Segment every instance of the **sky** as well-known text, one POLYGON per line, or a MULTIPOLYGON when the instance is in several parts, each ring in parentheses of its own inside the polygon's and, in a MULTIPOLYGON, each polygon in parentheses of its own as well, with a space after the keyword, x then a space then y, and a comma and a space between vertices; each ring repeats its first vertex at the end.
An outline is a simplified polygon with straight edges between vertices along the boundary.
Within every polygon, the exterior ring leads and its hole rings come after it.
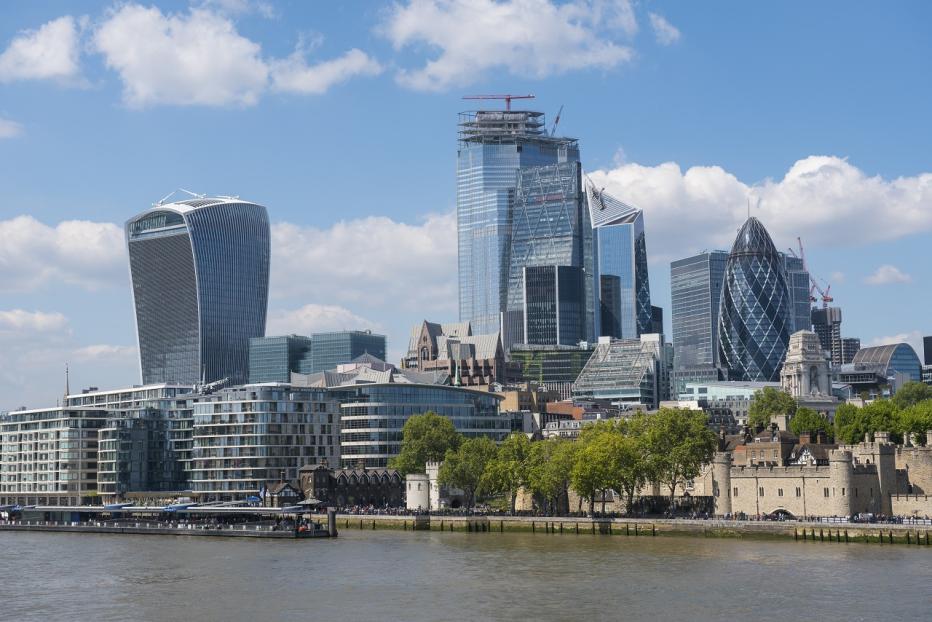
POLYGON ((387 334, 390 360, 401 358, 411 327, 423 320, 456 321, 455 157, 457 113, 476 107, 463 95, 509 93, 536 95, 528 107, 546 112, 549 124, 563 106, 558 133, 579 138, 584 168, 606 191, 644 210, 653 303, 664 307, 669 328, 669 261, 707 249, 728 248, 749 210, 765 224, 781 251, 803 242, 807 263, 844 311, 843 334, 871 344, 908 340, 922 357, 921 335, 932 332, 925 254, 932 226, 932 124, 929 118, 932 2, 668 2, 639 0, 399 0, 390 3, 227 0, 146 3, 49 0, 41 3, 0 3, 0 396, 0 410, 51 405, 63 394, 65 364, 71 369, 71 388, 128 386, 140 381, 122 223, 176 189, 243 197, 267 206, 272 224, 272 278, 267 335, 367 328, 387 334))

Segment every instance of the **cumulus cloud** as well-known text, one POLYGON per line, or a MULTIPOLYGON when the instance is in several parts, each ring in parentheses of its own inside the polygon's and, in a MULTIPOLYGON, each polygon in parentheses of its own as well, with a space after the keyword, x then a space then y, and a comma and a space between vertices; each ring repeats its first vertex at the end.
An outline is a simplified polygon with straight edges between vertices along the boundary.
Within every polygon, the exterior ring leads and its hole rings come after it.
POLYGON ((923 355, 923 334, 916 330, 888 336, 883 336, 874 338, 866 345, 875 346, 903 343, 909 343, 913 348, 921 359, 923 355))
POLYGON ((274 297, 302 297, 348 305, 363 303, 374 307, 382 305, 396 309, 451 312, 457 305, 456 242, 455 215, 450 213, 429 216, 420 224, 401 223, 386 217, 373 217, 337 223, 326 229, 281 223, 272 226, 272 289, 274 297))
POLYGON ((638 29, 631 3, 627 0, 575 0, 564 3, 541 0, 410 0, 393 6, 379 30, 397 49, 428 50, 433 56, 419 69, 401 69, 396 77, 401 84, 419 90, 440 90, 471 83, 493 70, 503 71, 515 76, 543 78, 573 70, 592 68, 609 69, 631 60, 634 54, 632 49, 620 41, 631 36, 638 29))
POLYGON ((0 310, 0 337, 6 338, 28 332, 58 333, 68 330, 68 320, 63 314, 56 312, 27 311, 19 309, 0 310))
POLYGON ((649 16, 650 23, 657 41, 662 45, 670 45, 676 42, 680 39, 681 35, 680 31, 661 15, 650 11, 649 16))
POLYGON ((296 309, 274 311, 270 313, 267 325, 266 334, 271 336, 292 334, 307 335, 320 332, 348 330, 363 330, 368 329, 381 330, 378 324, 360 316, 341 306, 321 304, 308 304, 296 309))
POLYGON ((15 292, 30 291, 52 283, 63 283, 93 290, 109 285, 126 276, 126 266, 123 230, 115 224, 84 221, 64 221, 53 227, 40 222, 31 216, 24 215, 0 222, 0 291, 15 292))
POLYGON ((359 49, 354 48, 339 58, 308 65, 303 51, 297 50, 289 57, 271 63, 272 86, 275 90, 306 94, 323 94, 335 85, 346 81, 356 76, 372 76, 380 74, 383 69, 377 61, 359 49))
POLYGON ((163 13, 159 8, 130 4, 121 5, 112 10, 93 35, 94 49, 102 54, 108 67, 118 72, 123 83, 123 98, 126 104, 137 107, 162 104, 219 106, 228 105, 250 106, 255 104, 269 87, 280 91, 321 94, 334 85, 359 75, 373 75, 381 71, 380 65, 362 51, 353 49, 337 59, 308 64, 301 48, 285 59, 265 59, 259 44, 240 34, 230 16, 240 9, 262 5, 237 2, 212 2, 193 7, 186 13, 163 13))
POLYGON ((0 117, 0 139, 13 138, 22 134, 23 130, 22 125, 11 120, 0 117))
POLYGON ((0 55, 0 83, 21 80, 51 80, 66 83, 77 80, 80 73, 80 22, 72 16, 64 16, 43 24, 38 30, 28 30, 19 34, 0 55))
POLYGON ((101 344, 88 345, 73 350, 70 360, 80 362, 123 361, 127 363, 137 363, 137 348, 132 346, 101 344))
POLYGON ((912 277, 905 273, 895 266, 887 264, 884 264, 877 268, 874 273, 865 278, 865 283, 872 285, 883 285, 901 283, 908 283, 912 281, 912 277))
POLYGON ((719 166, 695 166, 683 171, 675 161, 649 166, 632 163, 590 173, 594 183, 616 197, 644 209, 649 248, 653 260, 666 262, 689 253, 711 248, 730 248, 736 232, 747 216, 747 200, 751 198, 753 214, 762 220, 779 248, 785 248, 799 235, 808 244, 829 247, 885 241, 932 230, 932 173, 889 179, 868 175, 845 159, 834 156, 810 156, 795 162, 781 179, 749 184, 719 166), (863 227, 864 222, 884 222, 884 227, 863 227))

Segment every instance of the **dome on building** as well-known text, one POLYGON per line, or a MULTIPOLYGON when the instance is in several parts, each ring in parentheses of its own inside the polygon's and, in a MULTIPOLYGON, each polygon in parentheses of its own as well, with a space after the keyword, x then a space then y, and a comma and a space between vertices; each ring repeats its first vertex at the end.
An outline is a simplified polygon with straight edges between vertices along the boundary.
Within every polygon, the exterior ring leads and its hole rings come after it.
POLYGON ((741 381, 779 381, 781 366, 787 351, 792 325, 790 296, 783 267, 783 259, 776 249, 767 231, 758 219, 750 217, 741 228, 727 260, 720 305, 719 324, 719 348, 722 363, 729 371, 729 379, 741 381))

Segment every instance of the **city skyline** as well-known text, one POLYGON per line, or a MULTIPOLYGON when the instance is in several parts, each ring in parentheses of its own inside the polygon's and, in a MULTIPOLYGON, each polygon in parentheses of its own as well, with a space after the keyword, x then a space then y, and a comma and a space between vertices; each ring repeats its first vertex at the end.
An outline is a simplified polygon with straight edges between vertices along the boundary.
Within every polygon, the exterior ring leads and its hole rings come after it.
MULTIPOLYGON (((845 333, 862 338, 865 346, 903 334, 921 351, 917 336, 930 331, 922 312, 924 275, 915 263, 929 228, 929 128, 921 109, 931 87, 902 77, 920 64, 929 46, 918 27, 929 7, 909 4, 877 17, 820 5, 784 60, 758 50, 772 44, 794 13, 791 9, 736 7, 729 14, 751 25, 729 41, 728 50, 745 40, 749 60, 729 60, 715 41, 714 19, 693 6, 616 4, 619 27, 589 17, 579 27, 610 46, 594 48, 569 34, 529 52, 498 32, 509 59, 485 58, 464 70, 462 48, 401 27, 404 18, 430 2, 377 11, 360 4, 314 9, 278 7, 270 20, 255 3, 251 12, 230 13, 231 3, 169 3, 154 8, 106 3, 82 6, 85 18, 65 3, 0 10, 0 177, 8 193, 0 209, 0 409, 49 405, 63 391, 65 362, 71 365, 73 387, 137 384, 131 297, 121 223, 178 186, 205 193, 236 194, 268 206, 273 232, 269 335, 369 328, 388 334, 391 362, 403 355, 410 326, 423 316, 456 321, 455 114, 474 106, 459 97, 482 92, 536 93, 527 109, 546 111, 548 130, 560 105, 565 104, 558 134, 580 138, 583 161, 597 186, 644 211, 654 303, 664 307, 670 332, 669 261, 728 245, 746 215, 747 197, 782 251, 802 236, 813 273, 832 283, 838 306, 845 308, 845 333), (213 58, 202 59, 215 81, 198 87, 197 72, 176 71, 175 83, 149 68, 127 64, 128 33, 160 32, 168 42, 207 22, 210 37, 229 37, 260 78, 214 71, 213 58), (836 45, 850 56, 831 77, 802 61, 836 45), (885 96, 841 97, 864 77, 885 96), (858 49, 858 34, 868 22, 877 36, 877 49, 858 49), (40 66, 33 51, 54 45, 60 53, 52 65, 40 66), (830 15, 836 22, 827 43, 815 23, 830 15), (671 30, 652 30, 650 13, 663 16, 671 30), (361 11, 363 18, 338 28, 341 16, 361 11), (701 78, 709 81, 701 97, 689 92, 701 78), (542 62, 533 73, 521 64, 538 55, 542 62), (774 78, 746 71, 755 61, 774 78), (564 61, 551 51, 581 51, 564 61), (883 227, 865 227, 867 217, 883 220, 883 227), (794 103, 792 93, 805 93, 805 107, 794 103), (197 138, 208 150, 186 148, 197 138)), ((537 18, 557 27, 572 20, 543 0, 537 18)), ((452 4, 438 9, 437 31, 458 19, 452 4)))

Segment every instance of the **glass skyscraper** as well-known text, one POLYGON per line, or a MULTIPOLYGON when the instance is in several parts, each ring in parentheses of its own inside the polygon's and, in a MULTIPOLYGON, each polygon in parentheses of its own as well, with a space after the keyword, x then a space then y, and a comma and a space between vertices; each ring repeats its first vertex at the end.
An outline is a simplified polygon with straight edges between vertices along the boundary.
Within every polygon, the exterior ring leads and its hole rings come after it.
POLYGON ((263 206, 234 198, 221 197, 195 199, 167 204, 159 204, 127 221, 125 229, 130 262, 142 380, 144 384, 171 382, 191 384, 229 378, 232 383, 245 383, 248 375, 248 342, 250 338, 264 336, 268 300, 270 235, 267 213, 263 206))
POLYGON ((347 363, 358 357, 368 353, 384 361, 386 357, 386 337, 367 331, 343 331, 312 334, 311 340, 310 369, 305 373, 316 373, 335 369, 339 365, 347 363))
POLYGON ((470 321, 475 334, 493 333, 500 329, 502 313, 506 310, 514 207, 519 170, 529 167, 580 161, 576 139, 549 136, 545 129, 543 114, 539 112, 487 110, 460 114, 457 165, 457 220, 458 242, 459 309, 460 321, 470 321))
POLYGON ((792 255, 784 255, 784 261, 787 285, 789 293, 791 306, 791 314, 793 323, 791 332, 812 329, 811 314, 810 285, 810 276, 802 258, 792 255))
POLYGON ((727 260, 719 314, 719 347, 722 364, 727 368, 731 380, 776 382, 786 353, 794 321, 789 290, 787 286, 784 259, 777 251, 767 231, 758 219, 751 217, 742 226, 727 260))
MULTIPOLYGON (((519 169, 514 204, 507 295, 508 321, 517 321, 519 329, 504 332, 516 342, 539 344, 574 344, 581 340, 593 340, 596 332, 595 310, 597 305, 594 277, 595 267, 593 232, 581 190, 581 170, 578 161, 519 169), (551 333, 557 341, 543 341, 546 331, 527 332, 541 322, 548 322, 561 329, 551 333), (542 294, 541 286, 548 291, 547 297, 538 296, 533 303, 526 299, 526 293, 542 294), (551 301, 546 312, 558 314, 544 318, 544 300, 551 301)), ((506 338, 506 346, 512 345, 511 339, 506 338)))
POLYGON ((297 335, 253 338, 249 341, 249 384, 273 382, 289 383, 291 372, 310 373, 311 361, 311 338, 297 335))
POLYGON ((674 374, 675 394, 681 392, 686 382, 721 380, 717 335, 720 299, 728 255, 727 251, 711 251, 672 262, 671 269, 672 338, 674 350, 674 374))
POLYGON ((600 319, 604 318, 608 325, 599 327, 601 336, 633 339, 642 334, 650 333, 653 329, 646 245, 643 216, 641 210, 626 204, 599 189, 587 177, 586 182, 586 195, 591 223, 594 228, 600 306, 600 319))

